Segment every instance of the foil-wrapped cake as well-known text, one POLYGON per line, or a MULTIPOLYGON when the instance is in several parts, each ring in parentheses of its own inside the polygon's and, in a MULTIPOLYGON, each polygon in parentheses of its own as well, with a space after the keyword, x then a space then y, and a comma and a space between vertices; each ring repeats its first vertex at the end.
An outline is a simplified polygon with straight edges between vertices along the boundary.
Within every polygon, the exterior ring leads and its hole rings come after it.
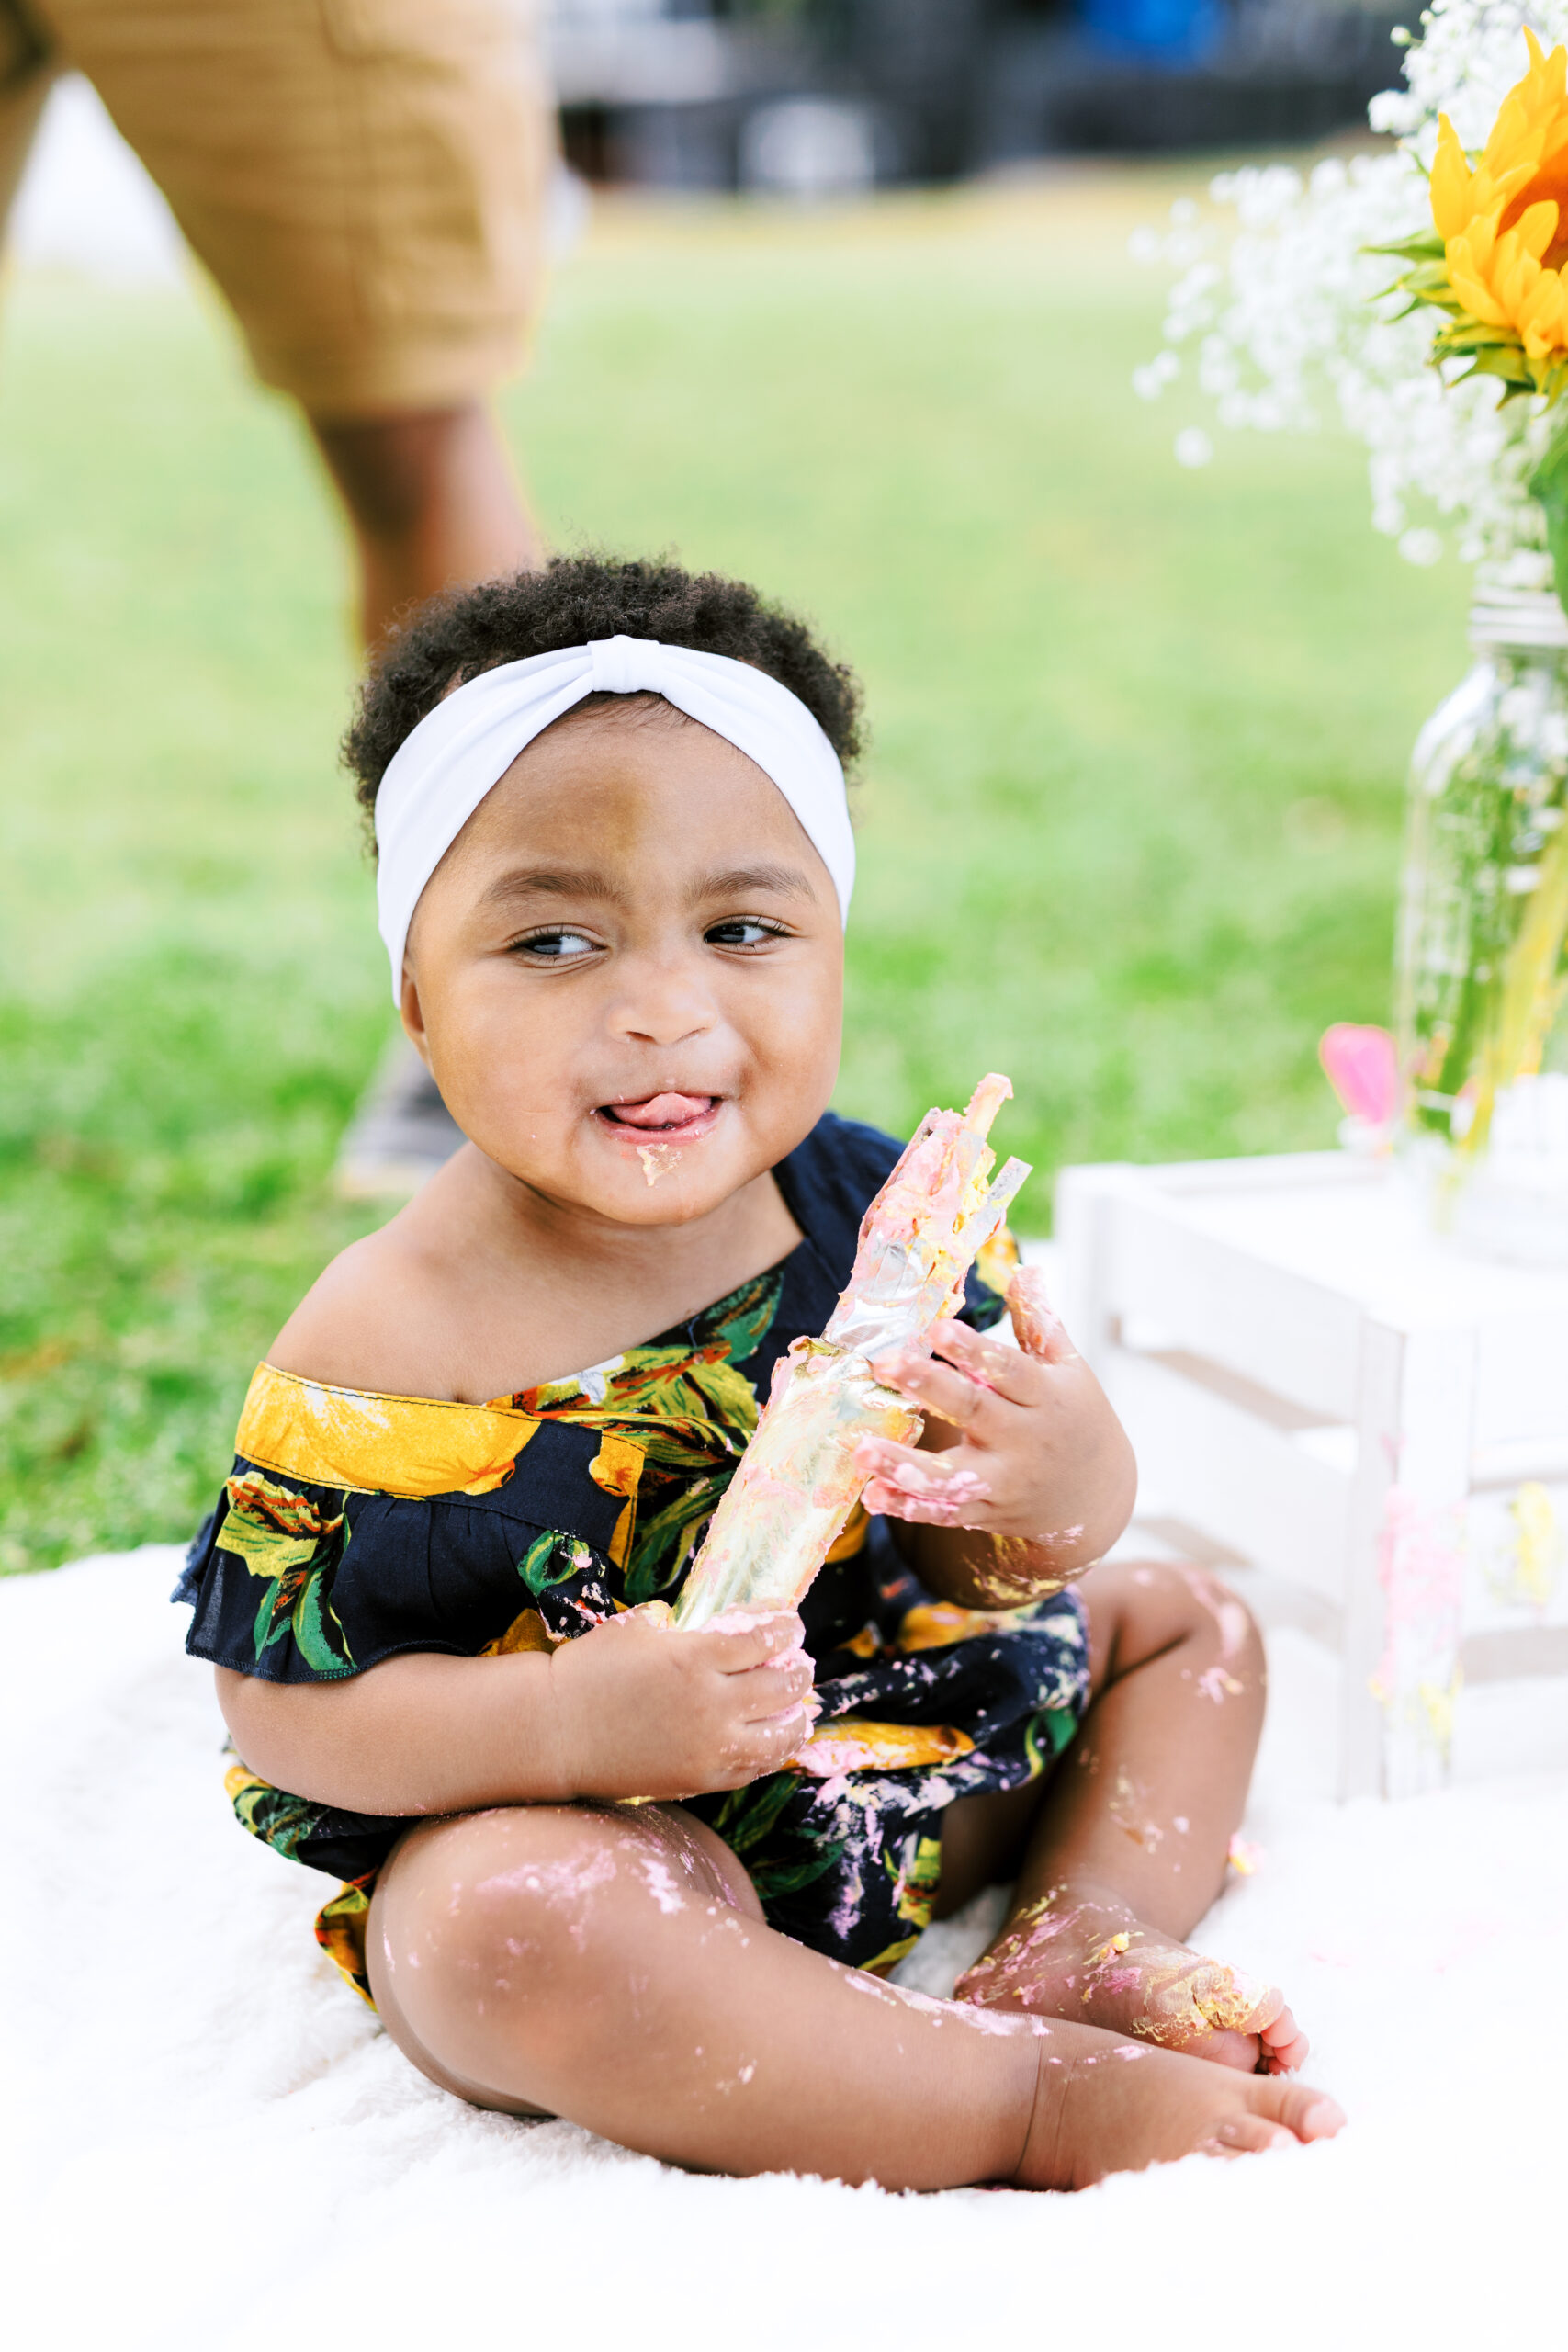
POLYGON ((796 1608, 849 1519, 866 1480, 854 1461, 857 1447, 870 1435, 912 1443, 922 1427, 919 1410, 873 1375, 870 1362, 898 1350, 929 1347, 930 1328, 962 1306, 965 1275, 978 1252, 999 1228, 1030 1166, 1010 1159, 991 1182, 995 1157, 986 1140, 997 1112, 1012 1092, 1008 1079, 993 1074, 981 1080, 964 1114, 931 1110, 865 1215, 850 1282, 820 1338, 797 1340, 775 1370, 769 1400, 672 1611, 674 1626, 694 1629, 734 1609, 756 1613, 796 1608))

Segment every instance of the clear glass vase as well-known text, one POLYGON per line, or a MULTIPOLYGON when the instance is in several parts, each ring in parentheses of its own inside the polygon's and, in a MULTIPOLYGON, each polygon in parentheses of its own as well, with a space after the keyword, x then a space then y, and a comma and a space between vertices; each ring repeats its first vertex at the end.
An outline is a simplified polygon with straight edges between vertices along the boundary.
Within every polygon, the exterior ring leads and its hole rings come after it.
POLYGON ((1555 594, 1499 589, 1484 593, 1471 616, 1474 667, 1422 730, 1413 756, 1399 957, 1399 1021, 1404 1151, 1441 1229, 1491 1254, 1534 1261, 1568 1262, 1568 620, 1555 594))

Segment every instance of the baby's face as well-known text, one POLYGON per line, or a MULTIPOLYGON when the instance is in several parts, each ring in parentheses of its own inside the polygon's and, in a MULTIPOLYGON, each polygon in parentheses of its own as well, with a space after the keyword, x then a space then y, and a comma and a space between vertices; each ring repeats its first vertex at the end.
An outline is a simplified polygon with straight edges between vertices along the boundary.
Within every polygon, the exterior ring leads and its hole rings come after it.
POLYGON ((569 718, 528 746, 468 822, 423 894, 408 937, 403 1015, 460 1127, 490 1158, 543 1195, 623 1225, 664 1226, 704 1216, 784 1156, 815 1125, 836 1082, 840 1041, 842 944, 838 901, 827 869, 776 786, 728 741, 655 703, 569 718))

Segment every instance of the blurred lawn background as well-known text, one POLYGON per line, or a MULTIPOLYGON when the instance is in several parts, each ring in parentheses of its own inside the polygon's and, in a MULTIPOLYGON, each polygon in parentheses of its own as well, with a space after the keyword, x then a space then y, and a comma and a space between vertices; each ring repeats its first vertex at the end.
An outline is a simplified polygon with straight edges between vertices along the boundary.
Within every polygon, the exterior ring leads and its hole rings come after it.
MULTIPOLYGON (((1314 1052, 1329 1020, 1385 1018, 1404 766, 1416 725, 1461 671, 1464 579, 1410 571, 1369 528, 1362 458, 1343 438, 1225 441, 1204 473, 1174 464, 1172 437, 1197 408, 1137 401, 1128 374, 1157 346, 1164 280, 1127 258, 1128 232, 1203 182, 1202 171, 1088 169, 1031 185, 885 199, 832 218, 727 205, 608 201, 556 279, 532 372, 505 407, 552 539, 679 555, 751 578, 815 618, 865 677, 872 719, 840 1108, 899 1130, 997 1067, 1018 1089, 998 1139, 1037 1165, 1018 1225, 1048 1229, 1051 1170, 1067 1159, 1180 1158, 1328 1145, 1335 1116, 1314 1052)), ((10 1572, 189 1532, 221 1476, 249 1371, 323 1261, 378 1216, 335 1203, 328 1181, 339 1133, 389 1033, 369 872, 334 751, 352 690, 345 559, 312 463, 288 412, 250 388, 225 322, 206 297, 29 277, 6 290, 0 402, 0 600, 6 773, 0 865, 0 1566, 10 1572)))

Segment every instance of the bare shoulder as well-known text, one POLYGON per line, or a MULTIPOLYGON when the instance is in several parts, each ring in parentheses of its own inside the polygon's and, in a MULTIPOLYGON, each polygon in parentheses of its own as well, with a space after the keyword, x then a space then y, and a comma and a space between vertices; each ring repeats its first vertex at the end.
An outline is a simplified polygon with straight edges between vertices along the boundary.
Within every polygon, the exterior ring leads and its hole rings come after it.
POLYGON ((443 1274, 440 1254, 429 1247, 420 1221, 405 1211, 378 1231, 351 1245, 330 1262, 278 1334, 267 1359, 276 1369, 327 1385, 384 1394, 443 1398, 454 1396, 462 1317, 459 1301, 443 1274))

